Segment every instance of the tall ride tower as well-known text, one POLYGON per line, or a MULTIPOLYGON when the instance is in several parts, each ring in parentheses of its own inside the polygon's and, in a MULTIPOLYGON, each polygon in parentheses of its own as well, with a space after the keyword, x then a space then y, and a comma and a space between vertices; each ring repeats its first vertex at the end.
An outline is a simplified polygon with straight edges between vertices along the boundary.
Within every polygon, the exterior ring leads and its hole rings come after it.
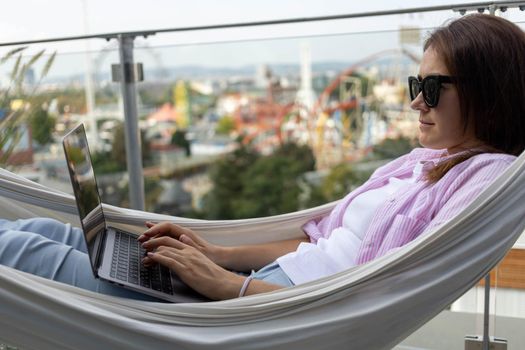
POLYGON ((312 79, 311 58, 311 54, 310 45, 304 41, 301 45, 300 53, 301 67, 301 71, 300 88, 297 93, 296 100, 296 104, 303 107, 308 111, 312 111, 315 101, 315 94, 312 88, 312 79))

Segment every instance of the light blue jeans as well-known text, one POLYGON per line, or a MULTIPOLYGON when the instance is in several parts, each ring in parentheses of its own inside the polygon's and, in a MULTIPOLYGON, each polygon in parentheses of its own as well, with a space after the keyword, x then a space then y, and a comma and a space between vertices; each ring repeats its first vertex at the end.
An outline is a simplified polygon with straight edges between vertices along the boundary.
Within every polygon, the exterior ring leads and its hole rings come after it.
POLYGON ((92 272, 82 231, 79 229, 52 219, 44 218, 37 218, 25 220, 9 221, 0 219, 0 264, 53 280, 104 294, 141 300, 160 301, 156 298, 120 287, 106 281, 95 278, 92 272))
POLYGON ((269 283, 279 285, 285 287, 289 287, 294 286, 294 284, 282 269, 276 261, 274 261, 257 271, 250 273, 254 279, 262 280, 269 283))
MULTIPOLYGON (((140 300, 159 301, 158 299, 114 285, 106 281, 95 278, 92 272, 82 231, 79 229, 52 219, 44 218, 35 218, 33 219, 11 221, 0 219, 0 264, 14 268, 29 273, 103 294, 129 298, 140 300)), ((253 273, 254 278, 287 287, 294 285, 276 263, 272 263, 258 271, 253 273)))

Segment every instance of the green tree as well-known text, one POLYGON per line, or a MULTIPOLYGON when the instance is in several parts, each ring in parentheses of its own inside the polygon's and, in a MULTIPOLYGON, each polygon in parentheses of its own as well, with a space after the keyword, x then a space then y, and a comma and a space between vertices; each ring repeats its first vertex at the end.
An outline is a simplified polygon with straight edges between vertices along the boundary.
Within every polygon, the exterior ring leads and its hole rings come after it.
POLYGON ((354 170, 351 164, 343 163, 332 168, 329 175, 323 180, 322 189, 326 201, 333 201, 342 198, 356 187, 365 182, 369 175, 358 172, 354 170))
POLYGON ((239 141, 238 147, 235 151, 216 162, 212 167, 209 173, 213 184, 213 188, 204 198, 204 210, 203 217, 210 219, 232 219, 236 217, 234 203, 236 198, 242 191, 244 185, 242 175, 245 172, 251 167, 260 156, 250 145, 244 145, 239 141))
POLYGON ((234 214, 236 218, 261 217, 296 211, 298 207, 298 201, 300 190, 297 180, 298 176, 302 174, 296 171, 301 168, 298 161, 278 155, 262 157, 256 161, 254 165, 245 172, 242 177, 243 188, 239 196, 233 202, 234 214))
POLYGON ((397 138, 387 138, 378 144, 374 145, 373 150, 373 159, 389 159, 396 158, 400 156, 410 152, 415 146, 416 141, 406 137, 401 136, 397 138))
POLYGON ((183 148, 185 151, 186 157, 190 157, 191 155, 191 150, 189 141, 186 138, 186 131, 180 130, 178 128, 172 136, 171 140, 171 144, 183 148))
POLYGON ((216 132, 219 134, 228 135, 232 131, 235 129, 235 123, 234 119, 230 116, 222 116, 224 117, 220 118, 217 124, 216 128, 216 132))
POLYGON ((289 159, 291 161, 289 165, 291 167, 295 167, 293 171, 298 174, 313 170, 315 167, 315 158, 312 151, 309 146, 303 145, 299 145, 295 143, 288 142, 282 145, 274 151, 274 156, 282 156, 289 159))
POLYGON ((365 182, 371 175, 372 171, 357 171, 353 165, 346 163, 342 163, 333 167, 330 172, 322 181, 319 186, 310 185, 310 191, 309 198, 306 200, 305 207, 312 207, 316 206, 340 199, 365 182))
MULTIPOLYGON (((123 123, 119 123, 114 130, 114 138, 112 143, 111 158, 117 162, 121 166, 125 169, 127 164, 126 152, 125 139, 125 126, 123 123)), ((141 147, 142 159, 143 165, 148 165, 151 160, 151 152, 149 143, 146 139, 143 131, 141 131, 141 147)))
POLYGON ((274 215, 299 210, 299 195, 301 191, 298 181, 304 172, 313 170, 315 163, 312 151, 307 147, 290 143, 278 148, 273 155, 261 156, 254 151, 250 146, 241 145, 237 151, 216 163, 211 172, 211 178, 214 185, 213 189, 205 199, 205 217, 212 219, 234 219, 274 215))
POLYGON ((32 137, 37 143, 41 145, 45 145, 53 141, 53 137, 52 134, 54 130, 56 122, 56 119, 48 113, 48 111, 41 106, 31 115, 29 120, 32 133, 32 137))
MULTIPOLYGON (((127 163, 124 128, 124 123, 119 123, 114 129, 114 138, 112 144, 111 152, 95 152, 92 156, 93 167, 97 173, 104 174, 125 171, 127 168, 127 163)), ((151 164, 152 157, 149 143, 145 138, 143 133, 141 130, 141 139, 142 161, 144 166, 151 164)))
POLYGON ((107 174, 111 173, 122 172, 126 170, 126 164, 120 163, 113 158, 111 152, 94 152, 91 158, 93 165, 94 170, 96 174, 107 174))

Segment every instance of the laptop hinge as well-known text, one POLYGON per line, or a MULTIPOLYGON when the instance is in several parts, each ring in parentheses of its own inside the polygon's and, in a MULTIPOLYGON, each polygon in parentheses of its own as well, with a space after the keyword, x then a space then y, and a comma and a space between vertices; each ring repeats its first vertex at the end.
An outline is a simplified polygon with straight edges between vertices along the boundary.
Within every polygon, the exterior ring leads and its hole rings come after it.
POLYGON ((96 249, 95 254, 95 268, 96 276, 98 279, 98 271, 102 264, 103 251, 102 247, 106 246, 105 245, 107 234, 107 228, 105 228, 102 233, 98 234, 97 237, 100 237, 99 241, 95 248, 96 249))

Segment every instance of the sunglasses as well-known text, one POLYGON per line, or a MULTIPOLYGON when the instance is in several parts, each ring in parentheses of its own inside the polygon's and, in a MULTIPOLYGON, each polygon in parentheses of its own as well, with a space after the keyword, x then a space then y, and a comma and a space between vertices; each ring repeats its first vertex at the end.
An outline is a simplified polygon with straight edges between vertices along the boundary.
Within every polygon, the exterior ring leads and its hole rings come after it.
POLYGON ((417 97, 420 92, 422 92, 424 101, 427 106, 431 108, 436 107, 439 101, 441 86, 442 83, 453 83, 456 81, 453 77, 441 75, 430 75, 421 80, 419 78, 412 76, 409 77, 408 80, 410 95, 412 101, 417 97))

